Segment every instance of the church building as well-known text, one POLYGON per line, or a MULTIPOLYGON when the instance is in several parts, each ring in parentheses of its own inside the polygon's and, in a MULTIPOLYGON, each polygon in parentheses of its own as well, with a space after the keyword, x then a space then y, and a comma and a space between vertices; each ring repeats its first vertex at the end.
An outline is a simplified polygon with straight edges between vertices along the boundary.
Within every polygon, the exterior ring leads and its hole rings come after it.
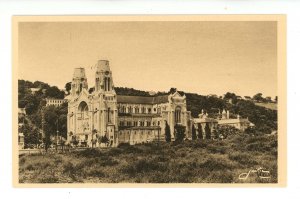
POLYGON ((158 140, 162 141, 165 140, 165 126, 169 124, 172 138, 174 140, 174 126, 177 124, 184 126, 186 130, 185 134, 188 136, 191 134, 191 112, 187 111, 186 100, 186 96, 176 92, 171 94, 148 96, 131 96, 117 95, 114 86, 112 72, 109 65, 109 61, 105 60, 99 60, 96 66, 94 90, 90 93, 84 68, 75 68, 72 81, 70 94, 66 98, 68 102, 68 113, 67 122, 68 142, 72 144, 72 140, 76 140, 81 144, 83 143, 90 147, 95 146, 99 146, 100 141, 104 136, 110 146, 116 146, 122 143, 127 143, 131 144, 144 143, 158 140))

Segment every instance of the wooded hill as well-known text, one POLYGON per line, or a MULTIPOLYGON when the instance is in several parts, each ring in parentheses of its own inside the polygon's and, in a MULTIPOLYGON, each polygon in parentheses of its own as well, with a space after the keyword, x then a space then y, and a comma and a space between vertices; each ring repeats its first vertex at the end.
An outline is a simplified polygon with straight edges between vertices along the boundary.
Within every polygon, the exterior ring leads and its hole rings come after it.
MULTIPOLYGON (((216 97, 211 97, 197 94, 178 91, 179 92, 186 95, 187 103, 187 108, 191 113, 192 117, 196 118, 202 109, 208 113, 210 117, 216 118, 219 112, 225 109, 230 111, 230 117, 234 118, 238 114, 244 118, 248 118, 256 127, 256 131, 260 133, 270 133, 274 130, 277 130, 277 110, 271 110, 267 108, 255 105, 254 102, 241 99, 238 99, 236 94, 229 92, 225 94, 223 99, 216 97)), ((39 81, 32 82, 23 80, 18 80, 18 104, 20 108, 25 108, 27 114, 27 118, 31 121, 26 123, 32 126, 26 127, 26 131, 37 132, 36 129, 40 129, 42 125, 41 121, 42 109, 45 105, 45 98, 54 98, 63 99, 65 96, 65 92, 60 90, 55 86, 50 86, 49 84, 39 81), (39 90, 33 94, 30 88, 39 88, 39 90)), ((57 126, 59 131, 62 136, 66 137, 67 133, 66 125, 67 109, 67 104, 65 104, 60 107, 45 107, 43 111, 47 117, 45 117, 45 124, 50 134, 55 134, 57 126)), ((116 93, 121 95, 152 96, 148 93, 150 92, 133 89, 134 88, 115 87, 116 93)), ((172 88, 167 92, 159 92, 155 94, 156 96, 173 93, 177 90, 172 88)), ((68 82, 65 87, 67 94, 70 90, 70 82, 68 82)))

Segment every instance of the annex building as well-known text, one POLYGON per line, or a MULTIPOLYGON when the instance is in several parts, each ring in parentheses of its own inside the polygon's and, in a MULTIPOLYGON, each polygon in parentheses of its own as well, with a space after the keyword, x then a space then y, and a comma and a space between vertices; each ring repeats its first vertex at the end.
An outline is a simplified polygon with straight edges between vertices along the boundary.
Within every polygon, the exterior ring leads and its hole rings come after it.
POLYGON ((75 139, 82 143, 86 143, 87 146, 99 146, 99 142, 94 141, 106 137, 111 146, 116 146, 121 143, 127 143, 131 144, 142 143, 165 139, 165 124, 170 125, 171 137, 174 138, 174 125, 179 124, 186 128, 186 136, 191 134, 192 119, 190 111, 187 111, 186 100, 186 96, 176 92, 172 94, 165 95, 144 97, 140 96, 131 96, 117 95, 114 88, 112 72, 109 65, 109 61, 105 60, 100 60, 97 62, 94 80, 95 82, 94 89, 90 94, 84 68, 75 68, 71 86, 71 93, 65 98, 68 102, 68 114, 67 121, 68 143, 75 139))

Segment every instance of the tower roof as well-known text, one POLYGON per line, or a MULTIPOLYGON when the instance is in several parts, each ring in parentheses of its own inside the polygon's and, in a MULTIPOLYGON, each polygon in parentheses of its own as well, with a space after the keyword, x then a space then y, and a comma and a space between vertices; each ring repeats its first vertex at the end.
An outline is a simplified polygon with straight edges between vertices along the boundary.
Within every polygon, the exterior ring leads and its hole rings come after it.
POLYGON ((97 71, 109 71, 110 69, 109 65, 109 61, 107 60, 98 60, 97 67, 97 71))
POLYGON ((83 68, 76 68, 74 69, 73 78, 77 79, 78 78, 86 78, 85 71, 85 69, 83 68))

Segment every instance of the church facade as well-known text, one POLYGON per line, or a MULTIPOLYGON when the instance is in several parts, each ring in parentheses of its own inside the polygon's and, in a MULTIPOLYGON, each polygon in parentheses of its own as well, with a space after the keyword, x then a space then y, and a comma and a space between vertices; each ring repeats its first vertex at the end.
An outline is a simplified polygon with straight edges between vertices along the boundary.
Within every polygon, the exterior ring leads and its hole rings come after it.
POLYGON ((169 124, 171 136, 174 140, 175 133, 174 126, 178 124, 185 127, 185 133, 188 137, 191 133, 191 128, 192 124, 191 113, 187 111, 186 102, 186 96, 176 92, 172 94, 155 96, 131 96, 117 95, 114 86, 112 72, 109 65, 109 61, 105 60, 99 60, 96 65, 94 90, 90 93, 84 68, 75 68, 71 85, 71 92, 66 98, 68 102, 68 115, 67 120, 68 142, 71 143, 75 140, 80 144, 84 143, 87 146, 100 146, 101 140, 105 140, 111 146, 116 146, 122 143, 127 143, 132 144, 151 142, 157 140, 165 140, 165 126, 169 124))

